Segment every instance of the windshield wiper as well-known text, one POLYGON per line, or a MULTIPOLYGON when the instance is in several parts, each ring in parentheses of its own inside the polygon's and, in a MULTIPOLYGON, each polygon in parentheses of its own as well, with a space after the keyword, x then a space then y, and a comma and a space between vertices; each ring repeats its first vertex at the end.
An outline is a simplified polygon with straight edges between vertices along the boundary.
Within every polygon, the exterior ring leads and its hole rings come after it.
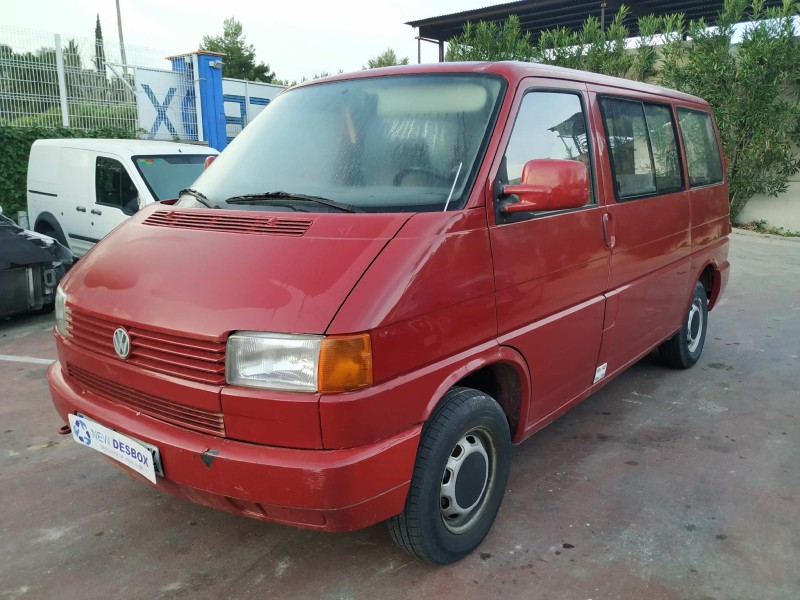
POLYGON ((190 188, 186 188, 179 192, 178 197, 184 194, 188 194, 194 198, 199 202, 208 208, 220 208, 213 204, 205 195, 198 191, 194 189, 190 188))
POLYGON ((263 200, 275 199, 279 200, 313 202, 322 205, 334 208, 340 211, 352 213, 364 211, 351 205, 341 203, 322 197, 282 191, 274 191, 255 194, 251 194, 236 196, 227 199, 225 203, 234 204, 256 202, 263 200))

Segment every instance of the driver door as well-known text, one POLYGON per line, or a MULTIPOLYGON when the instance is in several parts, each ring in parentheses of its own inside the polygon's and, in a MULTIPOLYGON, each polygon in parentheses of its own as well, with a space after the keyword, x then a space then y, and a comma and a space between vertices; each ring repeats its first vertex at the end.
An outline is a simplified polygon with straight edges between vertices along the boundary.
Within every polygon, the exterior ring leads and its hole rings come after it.
POLYGON ((594 383, 602 334, 611 249, 604 243, 603 224, 604 207, 600 205, 595 169, 596 157, 590 116, 587 110, 586 86, 582 84, 537 78, 525 80, 519 89, 512 112, 516 117, 510 133, 506 131, 493 167, 491 198, 490 235, 495 274, 498 335, 501 344, 516 348, 524 357, 530 369, 532 381, 532 404, 529 408, 526 432, 542 426, 573 402, 594 383), (514 202, 516 198, 502 195, 502 185, 519 183, 524 163, 535 159, 568 159, 582 161, 589 168, 590 192, 584 207, 569 210, 504 214, 500 209, 504 203, 514 202))

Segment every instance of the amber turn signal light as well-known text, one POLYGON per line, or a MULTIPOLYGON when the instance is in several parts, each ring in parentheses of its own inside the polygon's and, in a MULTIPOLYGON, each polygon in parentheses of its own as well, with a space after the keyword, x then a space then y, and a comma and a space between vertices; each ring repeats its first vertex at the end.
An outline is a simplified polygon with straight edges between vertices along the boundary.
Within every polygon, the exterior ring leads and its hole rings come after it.
POLYGON ((318 391, 324 393, 351 391, 371 386, 373 378, 371 343, 369 334, 325 337, 322 341, 320 353, 318 372, 318 391))

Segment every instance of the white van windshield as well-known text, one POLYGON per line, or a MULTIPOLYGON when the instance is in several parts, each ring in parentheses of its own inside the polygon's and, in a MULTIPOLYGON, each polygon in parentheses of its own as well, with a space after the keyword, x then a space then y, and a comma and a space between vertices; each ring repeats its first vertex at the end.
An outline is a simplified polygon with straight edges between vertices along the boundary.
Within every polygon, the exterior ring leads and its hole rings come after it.
POLYGON ((317 84, 288 91, 275 99, 231 144, 193 186, 195 195, 183 194, 178 206, 210 205, 225 208, 304 211, 313 212, 342 210, 376 212, 437 211, 460 208, 466 201, 495 120, 504 83, 499 77, 473 74, 428 74, 375 77, 317 84))
POLYGON ((156 200, 163 200, 176 198, 183 189, 190 187, 203 171, 204 162, 208 155, 199 154, 177 155, 133 156, 133 162, 156 200))

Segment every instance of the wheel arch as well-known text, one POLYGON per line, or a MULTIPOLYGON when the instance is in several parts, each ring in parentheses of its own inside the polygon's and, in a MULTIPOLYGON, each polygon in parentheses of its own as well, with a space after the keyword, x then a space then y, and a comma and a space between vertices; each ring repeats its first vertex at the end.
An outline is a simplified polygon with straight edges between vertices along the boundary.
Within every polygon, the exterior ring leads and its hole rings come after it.
POLYGON ((498 346, 491 356, 471 361, 455 371, 440 385, 426 409, 425 420, 427 420, 442 400, 447 391, 456 386, 471 388, 486 393, 498 403, 505 414, 509 424, 511 439, 515 444, 519 441, 525 430, 530 402, 531 388, 530 375, 526 362, 516 349, 504 346, 498 346))
POLYGON ((697 280, 704 286, 708 303, 708 311, 712 310, 720 294, 722 283, 721 273, 719 267, 713 260, 708 260, 701 270, 697 280))
POLYGON ((54 237, 64 246, 69 247, 68 241, 65 236, 63 230, 55 216, 48 212, 41 212, 37 217, 34 227, 34 231, 38 233, 48 233, 44 231, 48 226, 54 233, 54 237))

